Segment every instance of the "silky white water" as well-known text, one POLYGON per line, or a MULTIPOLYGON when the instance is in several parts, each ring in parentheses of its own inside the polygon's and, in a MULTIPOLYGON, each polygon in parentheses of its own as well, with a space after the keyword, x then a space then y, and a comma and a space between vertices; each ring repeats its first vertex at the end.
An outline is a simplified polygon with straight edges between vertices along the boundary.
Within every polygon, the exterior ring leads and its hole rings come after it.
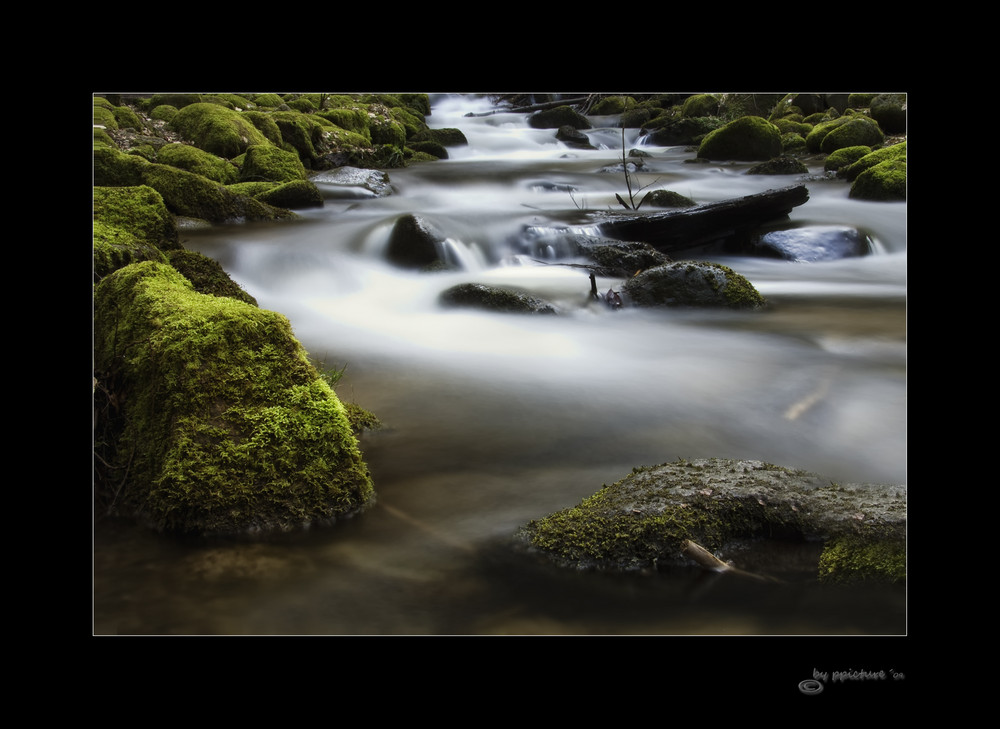
MULTIPOLYGON (((359 519, 294 543, 185 548, 128 529, 102 546, 110 573, 160 597, 138 599, 149 618, 119 612, 123 605, 111 598, 97 623, 111 632, 387 634, 522 632, 851 632, 865 628, 788 614, 772 625, 738 610, 700 623, 680 614, 673 620, 617 620, 614 611, 577 618, 561 610, 554 616, 525 596, 514 619, 477 562, 483 548, 503 541, 519 524, 569 506, 638 466, 694 457, 752 458, 812 470, 842 481, 906 482, 906 203, 853 202, 844 181, 821 180, 821 161, 811 168, 808 202, 792 211, 790 223, 857 227, 871 237, 872 255, 811 264, 759 258, 714 258, 747 277, 769 302, 762 312, 610 309, 589 300, 589 277, 559 250, 535 246, 533 231, 591 223, 590 213, 616 206, 615 193, 624 193, 620 131, 612 125, 586 132, 598 150, 571 149, 554 140, 554 130, 530 130, 524 114, 465 115, 489 110, 489 100, 455 96, 434 98, 430 125, 461 128, 470 144, 449 149, 450 159, 388 171, 395 193, 379 198, 329 190, 326 204, 294 223, 232 226, 181 235, 186 246, 215 258, 263 307, 284 313, 313 359, 327 368, 347 366, 336 392, 378 414, 386 427, 360 440, 374 477, 379 504, 359 519), (460 270, 432 273, 403 270, 385 262, 384 249, 393 223, 411 212, 442 230, 460 270), (558 316, 528 316, 444 309, 437 300, 443 290, 462 281, 518 286, 558 306, 558 316), (135 565, 110 567, 139 541, 174 585, 163 595, 135 565)), ((691 164, 693 150, 643 146, 650 155, 638 181, 684 194, 702 204, 798 183, 797 177, 746 176, 747 164, 691 164)), ((598 279, 599 290, 621 289, 622 280, 598 279)), ((628 148, 641 144, 635 129, 626 131, 628 148)))

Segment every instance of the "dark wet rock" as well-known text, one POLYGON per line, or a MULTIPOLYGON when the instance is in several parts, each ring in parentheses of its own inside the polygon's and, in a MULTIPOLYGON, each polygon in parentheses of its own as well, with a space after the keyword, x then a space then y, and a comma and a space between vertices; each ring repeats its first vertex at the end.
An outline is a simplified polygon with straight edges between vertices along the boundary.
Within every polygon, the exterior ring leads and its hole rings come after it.
POLYGON ((628 278, 640 271, 669 263, 671 259, 648 244, 639 242, 630 242, 584 236, 576 236, 575 241, 578 246, 580 254, 592 260, 596 264, 590 268, 597 276, 628 278))
POLYGON ((683 261, 663 265, 643 271, 626 282, 623 290, 635 304, 643 306, 698 307, 720 307, 738 309, 748 309, 763 306, 765 302, 762 296, 746 278, 726 266, 715 263, 696 261, 683 261))
POLYGON ((588 136, 570 125, 564 125, 559 128, 556 134, 556 139, 574 148, 587 149, 594 149, 588 136))
POLYGON ((384 197, 392 194, 392 188, 389 176, 385 171, 344 166, 336 169, 321 172, 311 177, 312 182, 317 185, 326 197, 333 198, 357 198, 384 197))
POLYGON ((530 115, 527 120, 530 127, 537 129, 557 129, 567 125, 575 129, 588 129, 593 127, 584 115, 567 105, 563 105, 554 108, 539 110, 530 115))
POLYGON ((528 523, 517 532, 514 544, 523 551, 568 568, 620 571, 659 570, 695 565, 689 556, 688 539, 725 560, 735 556, 740 567, 756 550, 787 546, 792 552, 805 542, 823 546, 814 552, 809 578, 832 582, 857 580, 898 582, 905 581, 906 487, 902 485, 837 483, 815 473, 782 467, 760 461, 709 458, 674 462, 639 468, 575 506, 528 523))
MULTIPOLYGON (((676 146, 697 144, 705 135, 721 126, 722 122, 715 118, 702 117, 696 118, 685 118, 666 120, 655 128, 651 126, 646 127, 646 141, 650 144, 656 146, 676 146)), ((656 119, 650 124, 657 124, 656 119)))
POLYGON ((556 310, 547 303, 516 289, 475 283, 467 283, 451 287, 440 294, 439 301, 447 307, 467 307, 506 313, 545 314, 556 314, 556 310))
POLYGON ((898 93, 878 94, 870 103, 870 115, 879 125, 886 134, 904 134, 907 129, 907 119, 906 94, 898 93))
POLYGON ((422 268, 442 262, 441 250, 445 237, 427 221, 413 214, 407 214, 397 220, 390 235, 386 256, 391 263, 404 268, 422 268))
POLYGON ((827 261, 867 255, 870 251, 870 242, 868 236, 855 228, 844 226, 813 226, 766 232, 760 237, 755 246, 755 250, 758 255, 780 258, 792 261, 807 262, 827 261))
POLYGON ((643 206, 662 208, 685 208, 696 207, 697 203, 692 199, 673 191, 667 190, 655 190, 648 193, 642 202, 643 206))

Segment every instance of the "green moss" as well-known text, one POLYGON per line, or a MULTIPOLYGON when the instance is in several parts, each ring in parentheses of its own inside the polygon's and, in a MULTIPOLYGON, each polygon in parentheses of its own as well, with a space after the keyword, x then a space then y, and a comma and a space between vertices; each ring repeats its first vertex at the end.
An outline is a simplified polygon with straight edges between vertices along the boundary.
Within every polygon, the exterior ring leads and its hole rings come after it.
POLYGON ((103 146, 93 148, 93 163, 94 185, 111 187, 116 186, 135 186, 143 184, 143 177, 145 169, 149 162, 140 156, 123 153, 115 147, 103 146))
POLYGON ((132 515, 162 531, 203 534, 225 534, 282 530, 334 519, 363 507, 373 496, 373 486, 341 402, 313 368, 284 317, 235 300, 196 293, 181 274, 169 266, 147 262, 128 266, 102 280, 95 296, 95 367, 102 385, 125 407, 105 459, 127 477, 98 484, 102 498, 111 511, 132 515))
POLYGON ((249 146, 268 143, 266 137, 252 123, 239 112, 227 108, 217 104, 201 102, 182 107, 171 122, 172 128, 197 147, 225 159, 231 159, 244 152, 249 146))
POLYGON ((118 128, 125 129, 131 128, 137 131, 143 131, 144 125, 134 110, 126 106, 120 106, 114 108, 113 112, 118 128))
POLYGON ((318 207, 322 207, 324 203, 322 195, 314 183, 308 180, 293 180, 288 182, 276 184, 255 194, 256 199, 272 207, 284 209, 295 210, 318 207))
POLYGON ((162 146, 157 155, 157 159, 160 163, 165 164, 194 173, 221 184, 230 184, 236 182, 240 172, 234 164, 227 160, 187 144, 173 143, 162 146))
POLYGON ((107 129, 114 130, 118 130, 118 124, 116 119, 112 110, 102 105, 94 104, 93 124, 107 129))
POLYGON ((744 116, 708 133, 702 141, 697 154, 699 158, 714 160, 730 160, 745 161, 766 160, 781 154, 782 150, 781 134, 777 127, 762 117, 744 116))
POLYGON ((862 535, 849 535, 843 537, 832 539, 824 545, 824 549, 820 557, 818 574, 821 582, 844 583, 864 581, 899 583, 906 582, 906 547, 904 539, 890 540, 883 538, 873 538, 862 535))
POLYGON ((838 149, 829 155, 824 164, 825 171, 837 171, 856 162, 872 151, 870 147, 866 146, 857 146, 838 149))
POLYGON ((902 143, 876 149, 861 157, 855 162, 840 169, 838 176, 843 177, 848 180, 854 180, 863 172, 883 162, 894 160, 906 160, 906 141, 902 143))
POLYGON ((862 116, 853 116, 851 117, 842 117, 845 121, 831 129, 823 139, 819 149, 824 153, 829 154, 839 149, 856 146, 865 146, 874 147, 880 145, 884 139, 884 134, 876 121, 862 116))
POLYGON ((93 127, 94 147, 105 147, 117 150, 117 146, 111 137, 104 128, 98 127, 93 127))
POLYGON ((849 195, 853 199, 860 199, 876 201, 901 201, 906 200, 907 190, 906 159, 885 160, 863 172, 853 181, 849 195))
POLYGON ((159 192, 168 209, 176 215, 201 219, 214 223, 253 220, 275 220, 293 217, 292 213, 269 206, 254 199, 237 194, 225 186, 193 173, 166 165, 150 164, 142 171, 145 184, 159 192))
POLYGON ((238 178, 243 182, 254 181, 288 182, 294 180, 305 180, 307 176, 306 170, 297 154, 268 145, 255 145, 247 149, 238 178))
POLYGON ((684 102, 681 108, 681 115, 687 117, 701 117, 714 116, 718 114, 720 106, 720 102, 718 96, 713 94, 696 94, 687 98, 684 102))
POLYGON ((276 147, 281 148, 284 143, 281 132, 270 113, 257 111, 245 111, 242 116, 254 125, 265 137, 268 141, 276 147))
POLYGON ((161 104, 150 111, 149 115, 151 119, 169 122, 176 116, 178 109, 175 107, 168 104, 161 104))
POLYGON ((257 307, 257 301, 230 278, 218 262, 198 252, 184 249, 169 251, 168 262, 189 281, 197 292, 205 294, 233 298, 257 307))
POLYGON ((178 234, 175 220, 168 210, 161 195, 155 190, 147 186, 133 187, 93 187, 93 216, 95 224, 99 223, 126 231, 136 240, 166 250, 179 247, 178 234))
POLYGON ((123 227, 112 225, 96 219, 93 225, 93 262, 95 282, 116 270, 132 263, 148 260, 166 263, 167 259, 165 253, 150 242, 140 240, 123 227))

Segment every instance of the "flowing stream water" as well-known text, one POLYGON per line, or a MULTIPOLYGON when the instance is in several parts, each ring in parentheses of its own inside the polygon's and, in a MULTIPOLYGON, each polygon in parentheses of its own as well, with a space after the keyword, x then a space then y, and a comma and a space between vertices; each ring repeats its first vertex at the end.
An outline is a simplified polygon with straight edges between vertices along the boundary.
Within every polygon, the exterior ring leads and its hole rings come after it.
MULTIPOLYGON (((96 634, 409 635, 561 634, 899 634, 905 630, 905 597, 901 589, 832 590, 812 584, 763 591, 694 575, 683 577, 567 574, 521 563, 504 546, 516 527, 576 503, 639 466, 695 457, 751 458, 811 470, 842 482, 906 483, 906 204, 851 201, 846 182, 822 179, 822 162, 810 166, 809 201, 789 214, 792 224, 854 226, 870 236, 870 256, 804 263, 752 257, 716 258, 747 277, 770 302, 763 312, 613 309, 589 301, 590 281, 583 269, 556 265, 561 252, 534 245, 532 232, 587 221, 586 213, 616 207, 615 193, 625 193, 616 120, 587 131, 595 150, 570 149, 554 139, 554 130, 531 130, 524 114, 465 115, 491 110, 483 97, 435 96, 429 124, 462 129, 470 144, 449 149, 450 159, 390 171, 394 195, 349 197, 328 186, 326 204, 293 223, 229 226, 182 234, 186 246, 214 257, 265 308, 284 313, 311 356, 327 368, 345 368, 337 394, 375 412, 386 426, 360 439, 379 496, 372 510, 330 528, 251 543, 186 543, 103 519, 95 527, 94 630, 96 634), (415 213, 444 231, 459 271, 424 273, 393 267, 383 257, 390 228, 405 213, 415 213), (438 293, 464 281, 516 285, 559 305, 559 316, 525 316, 442 309, 438 293)), ((639 183, 676 191, 701 203, 734 198, 799 182, 798 177, 746 176, 747 164, 689 164, 695 153, 684 147, 644 147, 650 155, 639 183)), ((622 280, 598 279, 600 290, 620 289, 622 280)), ((628 148, 642 143, 628 130, 628 148)))

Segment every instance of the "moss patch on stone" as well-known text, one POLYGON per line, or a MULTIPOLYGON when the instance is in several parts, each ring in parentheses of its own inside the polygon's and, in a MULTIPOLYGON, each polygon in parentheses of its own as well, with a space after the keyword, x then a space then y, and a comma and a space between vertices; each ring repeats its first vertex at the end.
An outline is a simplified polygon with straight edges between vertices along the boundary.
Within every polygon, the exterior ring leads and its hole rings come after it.
POLYGON ((684 460, 635 469, 630 474, 583 500, 579 505, 528 523, 515 534, 515 544, 567 568, 630 571, 692 564, 683 551, 687 539, 711 551, 724 551, 738 544, 741 549, 754 540, 825 543, 828 549, 815 571, 816 579, 826 581, 905 579, 905 487, 870 484, 840 485, 813 473, 758 461, 713 459, 684 460))

